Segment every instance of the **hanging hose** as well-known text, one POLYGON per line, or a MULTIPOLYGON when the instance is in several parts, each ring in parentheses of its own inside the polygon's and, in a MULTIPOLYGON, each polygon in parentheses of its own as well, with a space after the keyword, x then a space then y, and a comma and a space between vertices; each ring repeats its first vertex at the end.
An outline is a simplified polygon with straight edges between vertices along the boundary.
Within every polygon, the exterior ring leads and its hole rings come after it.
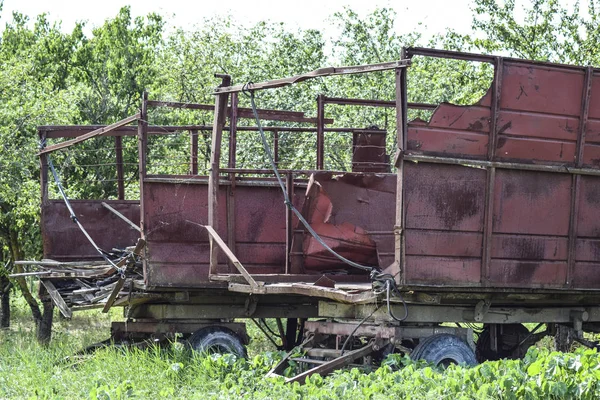
POLYGON ((252 110, 261 138, 263 146, 284 197, 284 202, 289 209, 293 212, 315 240, 325 248, 330 253, 341 261, 350 266, 361 270, 369 272, 373 287, 377 294, 386 293, 387 309, 391 318, 399 322, 404 321, 408 316, 408 311, 407 306, 397 285, 393 276, 389 274, 382 273, 379 267, 363 265, 350 260, 344 257, 338 253, 329 246, 324 241, 305 219, 300 212, 292 203, 287 193, 285 186, 278 169, 258 115, 257 108, 255 102, 254 91, 247 88, 253 82, 247 82, 241 92, 250 98, 252 110), (404 307, 405 315, 401 318, 397 318, 392 312, 389 298, 393 295, 400 298, 404 307), (377 291, 382 286, 383 290, 377 291))

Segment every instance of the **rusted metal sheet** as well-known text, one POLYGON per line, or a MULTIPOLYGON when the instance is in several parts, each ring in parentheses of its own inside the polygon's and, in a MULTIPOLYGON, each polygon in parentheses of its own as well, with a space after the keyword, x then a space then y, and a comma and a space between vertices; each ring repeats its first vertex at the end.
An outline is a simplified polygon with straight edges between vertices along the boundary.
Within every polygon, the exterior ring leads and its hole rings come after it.
POLYGON ((505 61, 504 66, 502 84, 502 95, 500 101, 500 108, 513 110, 533 112, 543 114, 565 115, 579 117, 581 106, 582 93, 584 80, 584 72, 580 69, 545 66, 535 66, 525 62, 515 62, 505 61))
POLYGON ((566 236, 568 232, 571 177, 567 175, 528 171, 514 171, 498 170, 496 173, 494 211, 494 232, 520 234, 554 235, 566 236))
POLYGON ((385 173, 390 171, 389 158, 386 152, 386 130, 366 130, 364 131, 355 131, 353 135, 352 160, 352 172, 362 172, 385 173))
MULTIPOLYGON (((345 258, 364 265, 377 266, 378 261, 375 242, 371 239, 365 229, 347 222, 337 224, 331 220, 333 204, 326 192, 319 183, 311 179, 306 194, 306 199, 304 204, 303 215, 313 229, 329 247, 345 258)), ((306 270, 330 271, 338 269, 345 269, 345 263, 335 257, 310 234, 305 234, 303 242, 304 264, 306 270)), ((350 272, 357 272, 353 269, 346 269, 350 272)))
MULTIPOLYGON (((208 190, 206 184, 186 184, 184 179, 180 184, 153 182, 145 182, 145 217, 147 229, 148 253, 148 270, 147 283, 151 286, 191 286, 209 283, 209 245, 207 233, 196 224, 205 225, 208 221, 208 190)), ((283 273, 286 259, 286 242, 285 207, 278 187, 258 187, 236 186, 234 195, 239 198, 242 205, 235 208, 235 249, 231 249, 251 274, 283 273)), ((227 189, 222 185, 219 192, 219 196, 217 217, 219 221, 218 234, 227 242, 227 189)), ((221 254, 218 259, 218 267, 216 272, 224 273, 232 272, 226 264, 226 258, 221 254)), ((302 198, 299 194, 294 197, 298 203, 302 198)), ((191 178, 200 181, 202 177, 191 178)))
MULTIPOLYGON (((72 200, 71 204, 78 218, 95 242, 103 249, 109 251, 113 248, 124 248, 135 243, 140 236, 139 232, 101 205, 104 201, 134 223, 139 225, 140 217, 140 207, 138 201, 84 200, 72 200)), ((71 219, 67 208, 62 200, 48 200, 42 204, 42 228, 45 233, 43 239, 44 257, 59 261, 99 259, 98 253, 71 219)))
POLYGON ((405 172, 406 210, 407 216, 406 229, 419 229, 480 232, 483 226, 484 206, 485 171, 469 167, 441 165, 422 163, 414 164, 405 162, 405 172))
POLYGON ((315 174, 315 178, 322 186, 332 202, 332 208, 329 221, 333 224, 341 224, 345 222, 361 228, 367 232, 369 237, 376 243, 378 259, 375 264, 384 268, 393 263, 394 257, 394 216, 395 210, 393 206, 396 194, 396 176, 392 174, 347 174, 336 176, 327 173, 315 174))

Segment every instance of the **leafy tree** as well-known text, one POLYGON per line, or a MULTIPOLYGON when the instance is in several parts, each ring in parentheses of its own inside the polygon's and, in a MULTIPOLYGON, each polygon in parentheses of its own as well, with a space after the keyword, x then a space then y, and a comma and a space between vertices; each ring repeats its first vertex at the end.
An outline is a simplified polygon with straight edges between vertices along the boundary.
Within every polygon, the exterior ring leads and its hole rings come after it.
POLYGON ((597 44, 600 39, 600 3, 596 0, 587 0, 587 11, 581 9, 578 0, 571 8, 563 6, 559 0, 534 0, 529 3, 524 3, 521 10, 524 15, 522 20, 516 17, 516 4, 514 0, 499 2, 495 0, 474 0, 472 9, 473 13, 473 34, 463 38, 465 45, 470 45, 475 50, 498 53, 504 53, 521 58, 582 65, 600 65, 600 53, 597 49, 597 44))

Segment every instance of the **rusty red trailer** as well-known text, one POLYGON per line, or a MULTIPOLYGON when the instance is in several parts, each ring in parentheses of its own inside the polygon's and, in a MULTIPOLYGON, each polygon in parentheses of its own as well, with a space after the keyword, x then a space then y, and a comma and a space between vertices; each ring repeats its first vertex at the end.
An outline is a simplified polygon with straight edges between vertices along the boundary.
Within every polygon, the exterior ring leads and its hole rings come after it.
POLYGON ((556 325, 575 329, 577 339, 584 342, 581 331, 597 331, 600 323, 600 190, 600 69, 554 64, 501 57, 409 47, 398 61, 368 66, 321 69, 304 75, 256 84, 230 86, 230 78, 224 75, 213 106, 143 100, 139 115, 108 127, 39 127, 43 142, 61 137, 74 138, 41 151, 43 257, 61 262, 96 259, 98 254, 73 223, 62 201, 48 198, 48 154, 96 136, 114 136, 120 198, 106 202, 140 229, 129 228, 100 200, 76 200, 71 205, 101 248, 124 248, 143 238, 143 280, 131 283, 130 293, 114 303, 128 307, 131 329, 146 333, 192 332, 205 325, 231 324, 233 318, 289 318, 288 333, 281 330, 286 349, 309 335, 375 337, 369 348, 345 356, 338 343, 332 351, 348 362, 389 344, 424 357, 426 338, 459 334, 472 345, 472 331, 465 325, 450 329, 440 323, 484 323, 478 350, 479 359, 518 355, 542 335, 553 333, 556 325), (301 122, 305 125, 264 127, 273 134, 276 164, 280 132, 302 132, 316 136, 314 168, 280 170, 292 204, 328 246, 352 262, 368 265, 393 277, 401 296, 387 299, 389 308, 377 306, 387 294, 373 288, 369 273, 349 267, 325 249, 286 205, 279 185, 270 168, 246 168, 236 165, 238 132, 257 131, 257 127, 237 124, 240 119, 253 117, 252 110, 238 107, 238 95, 293 84, 316 77, 395 70, 395 101, 317 97, 316 119, 296 111, 258 110, 259 118, 287 122, 301 122), (487 62, 494 68, 491 88, 475 105, 409 103, 407 80, 413 56, 487 62), (329 127, 325 112, 327 104, 390 108, 396 111, 395 149, 386 149, 386 131, 375 127, 329 127), (149 137, 182 131, 190 133, 188 174, 159 175, 148 172, 149 137), (163 107, 214 110, 213 126, 153 126, 148 123, 148 107, 163 107), (135 135, 138 141, 139 201, 124 199, 121 138, 135 135), (348 171, 326 170, 325 138, 337 132, 352 135, 351 166, 348 171), (208 174, 198 175, 198 133, 211 131, 208 174), (345 319, 347 324, 306 322, 304 333, 296 322, 315 317, 345 319), (431 110, 430 120, 408 120, 408 109, 431 110), (531 332, 519 325, 528 321, 548 325, 544 332, 531 332), (393 317, 405 314, 400 323, 393 317), (126 125, 137 120, 137 128, 126 125))

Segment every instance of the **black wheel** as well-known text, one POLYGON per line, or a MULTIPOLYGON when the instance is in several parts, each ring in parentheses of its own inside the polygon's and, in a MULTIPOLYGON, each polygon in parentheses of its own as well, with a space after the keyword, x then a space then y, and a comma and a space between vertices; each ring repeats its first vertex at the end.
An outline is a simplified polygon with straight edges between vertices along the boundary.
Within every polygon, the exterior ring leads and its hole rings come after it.
POLYGON ((203 328, 194 333, 188 340, 188 343, 191 349, 203 354, 233 354, 241 358, 247 358, 247 354, 245 346, 239 336, 235 332, 225 327, 216 326, 203 328))
POLYGON ((456 364, 470 366, 478 365, 473 350, 463 341, 457 336, 449 334, 437 334, 423 339, 414 349, 411 354, 412 360, 424 360, 439 366, 447 367, 451 364, 456 364))
POLYGON ((527 351, 527 348, 518 345, 529 336, 530 332, 523 324, 505 324, 497 327, 497 351, 491 349, 491 329, 496 329, 492 326, 486 325, 478 338, 476 346, 476 354, 478 362, 493 361, 503 359, 519 359, 523 357, 527 351))

